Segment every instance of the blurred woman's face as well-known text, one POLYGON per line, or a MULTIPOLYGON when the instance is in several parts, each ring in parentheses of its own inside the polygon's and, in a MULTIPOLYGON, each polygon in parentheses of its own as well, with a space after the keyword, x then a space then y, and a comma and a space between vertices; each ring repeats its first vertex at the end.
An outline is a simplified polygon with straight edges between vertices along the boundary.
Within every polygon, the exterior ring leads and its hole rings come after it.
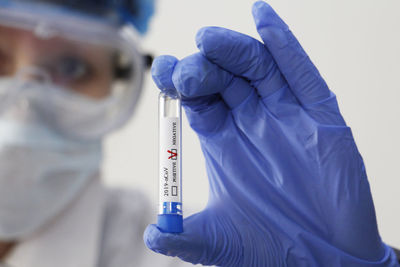
POLYGON ((13 76, 22 72, 29 67, 35 66, 46 72, 54 84, 67 88, 76 92, 95 99, 106 97, 110 92, 113 79, 113 60, 111 51, 104 47, 91 44, 76 42, 57 37, 46 39, 36 37, 32 32, 0 26, 0 77, 13 76))

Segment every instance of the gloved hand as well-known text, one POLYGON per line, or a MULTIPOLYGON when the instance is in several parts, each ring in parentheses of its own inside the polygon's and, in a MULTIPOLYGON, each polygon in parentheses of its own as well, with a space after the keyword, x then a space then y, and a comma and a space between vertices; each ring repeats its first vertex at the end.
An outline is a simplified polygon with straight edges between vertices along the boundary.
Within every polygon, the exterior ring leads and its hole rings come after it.
POLYGON ((245 35, 222 28, 210 27, 201 29, 197 34, 196 42, 200 52, 179 61, 171 56, 163 56, 156 59, 152 69, 152 75, 159 88, 176 88, 182 95, 186 113, 192 127, 198 134, 205 157, 210 187, 209 202, 205 210, 185 219, 183 234, 162 233, 154 224, 148 227, 144 235, 145 244, 154 251, 171 256, 177 256, 185 261, 207 265, 252 267, 259 266, 399 266, 392 250, 381 241, 378 231, 373 203, 363 161, 358 151, 351 132, 340 114, 335 96, 328 88, 323 79, 287 26, 267 3, 259 1, 253 5, 253 14, 258 31, 264 43, 245 35))

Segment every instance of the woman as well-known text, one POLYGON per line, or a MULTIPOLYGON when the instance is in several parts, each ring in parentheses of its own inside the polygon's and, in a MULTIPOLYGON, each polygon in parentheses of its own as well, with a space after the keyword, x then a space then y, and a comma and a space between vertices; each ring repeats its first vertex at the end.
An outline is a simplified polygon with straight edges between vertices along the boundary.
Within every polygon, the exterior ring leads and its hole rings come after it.
POLYGON ((144 34, 153 9, 153 1, 138 1, 113 3, 105 1, 0 1, 0 189, 0 261, 7 266, 81 266, 85 267, 128 266, 158 266, 177 265, 176 261, 148 252, 142 241, 142 235, 147 219, 148 204, 139 192, 104 188, 100 180, 101 148, 103 137, 126 123, 132 114, 141 90, 143 72, 146 67, 145 59, 139 49, 139 33, 144 34))

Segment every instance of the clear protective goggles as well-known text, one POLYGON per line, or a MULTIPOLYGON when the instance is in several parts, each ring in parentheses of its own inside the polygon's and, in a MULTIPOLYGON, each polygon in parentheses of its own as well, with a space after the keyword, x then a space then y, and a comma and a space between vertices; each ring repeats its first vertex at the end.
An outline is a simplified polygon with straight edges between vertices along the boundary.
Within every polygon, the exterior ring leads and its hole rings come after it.
POLYGON ((64 134, 81 139, 97 139, 124 124, 131 116, 141 91, 145 63, 138 45, 138 36, 133 26, 113 24, 99 18, 41 4, 5 4, 0 0, 0 116, 22 98, 52 127, 64 134))

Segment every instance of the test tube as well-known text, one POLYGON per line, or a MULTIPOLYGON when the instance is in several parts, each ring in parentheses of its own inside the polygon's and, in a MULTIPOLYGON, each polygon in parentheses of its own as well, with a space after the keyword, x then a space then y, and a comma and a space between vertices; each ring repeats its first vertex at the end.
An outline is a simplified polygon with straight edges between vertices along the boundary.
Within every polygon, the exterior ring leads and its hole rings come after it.
POLYGON ((159 182, 159 210, 157 226, 164 232, 173 233, 178 233, 183 232, 182 195, 181 164, 182 163, 181 144, 181 101, 179 93, 175 90, 164 90, 159 95, 159 182))

